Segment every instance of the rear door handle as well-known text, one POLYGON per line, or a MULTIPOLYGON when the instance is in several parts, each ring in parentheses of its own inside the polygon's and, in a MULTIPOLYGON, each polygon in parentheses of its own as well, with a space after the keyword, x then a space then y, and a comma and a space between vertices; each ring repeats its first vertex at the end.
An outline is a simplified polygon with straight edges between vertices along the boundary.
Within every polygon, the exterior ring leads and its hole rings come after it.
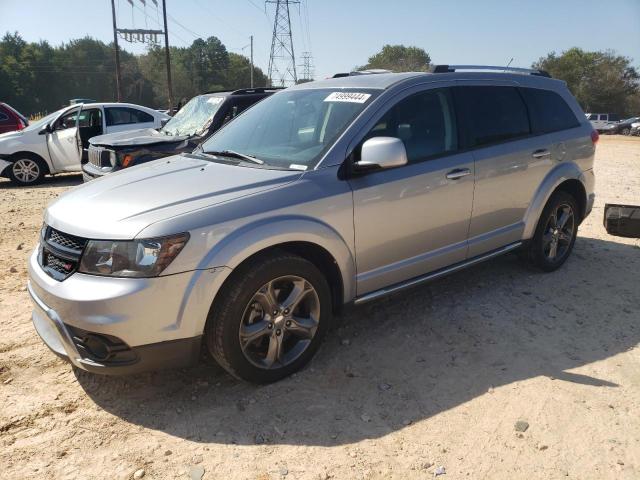
POLYGON ((541 149, 537 150, 532 153, 532 157, 538 159, 548 157, 552 154, 551 153, 549 150, 545 149, 541 149))
POLYGON ((471 174, 471 170, 467 168, 461 168, 459 169, 455 169, 451 171, 446 174, 446 178, 452 180, 456 180, 471 174))

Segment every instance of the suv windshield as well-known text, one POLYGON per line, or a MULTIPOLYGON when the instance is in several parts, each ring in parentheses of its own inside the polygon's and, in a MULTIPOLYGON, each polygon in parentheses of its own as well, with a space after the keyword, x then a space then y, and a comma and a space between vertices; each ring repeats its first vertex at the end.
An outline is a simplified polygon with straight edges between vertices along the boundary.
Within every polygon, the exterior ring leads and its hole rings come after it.
POLYGON ((170 135, 194 135, 203 131, 208 127, 216 112, 224 101, 225 97, 221 96, 201 95, 193 98, 182 107, 176 114, 161 130, 161 132, 170 135))
POLYGON ((265 165, 281 168, 306 170, 313 168, 335 140, 353 120, 379 92, 375 90, 362 90, 306 89, 280 92, 260 102, 223 128, 202 145, 204 153, 232 151, 251 156, 263 161, 265 165))

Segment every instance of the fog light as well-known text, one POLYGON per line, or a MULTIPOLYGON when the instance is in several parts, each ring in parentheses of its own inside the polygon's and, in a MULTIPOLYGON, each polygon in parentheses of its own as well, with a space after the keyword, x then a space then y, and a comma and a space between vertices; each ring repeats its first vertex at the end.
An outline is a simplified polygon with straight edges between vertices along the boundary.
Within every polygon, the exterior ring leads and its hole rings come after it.
POLYGON ((108 346, 103 339, 97 336, 92 335, 88 335, 84 340, 84 344, 88 352, 97 360, 102 361, 107 359, 110 355, 110 350, 108 346))

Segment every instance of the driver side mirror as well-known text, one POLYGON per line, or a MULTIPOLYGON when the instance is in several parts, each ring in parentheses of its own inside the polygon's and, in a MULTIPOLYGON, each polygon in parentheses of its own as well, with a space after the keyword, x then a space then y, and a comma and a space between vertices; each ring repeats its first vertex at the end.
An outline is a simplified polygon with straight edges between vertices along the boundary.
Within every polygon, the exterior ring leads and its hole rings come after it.
POLYGON ((50 124, 46 124, 38 133, 40 135, 44 135, 48 133, 51 133, 51 128, 50 124))
POLYGON ((354 164, 356 171, 365 171, 398 167, 406 165, 408 162, 406 151, 404 144, 399 138, 393 137, 374 137, 365 141, 362 145, 360 159, 354 164))

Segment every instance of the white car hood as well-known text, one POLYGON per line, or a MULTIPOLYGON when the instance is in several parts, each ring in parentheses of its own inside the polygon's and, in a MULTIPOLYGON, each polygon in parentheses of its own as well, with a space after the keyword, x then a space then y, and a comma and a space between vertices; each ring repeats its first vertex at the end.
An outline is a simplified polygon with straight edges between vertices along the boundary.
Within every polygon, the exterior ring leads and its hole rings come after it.
POLYGON ((9 139, 17 138, 21 137, 24 133, 23 132, 18 130, 19 131, 13 131, 0 134, 0 142, 9 139))
POLYGON ((120 171, 89 182, 68 191, 51 204, 45 212, 45 223, 63 232, 87 238, 100 239, 132 239, 145 228, 158 221, 277 187, 295 180, 302 176, 301 172, 254 168, 223 164, 188 156, 172 156, 120 171))

